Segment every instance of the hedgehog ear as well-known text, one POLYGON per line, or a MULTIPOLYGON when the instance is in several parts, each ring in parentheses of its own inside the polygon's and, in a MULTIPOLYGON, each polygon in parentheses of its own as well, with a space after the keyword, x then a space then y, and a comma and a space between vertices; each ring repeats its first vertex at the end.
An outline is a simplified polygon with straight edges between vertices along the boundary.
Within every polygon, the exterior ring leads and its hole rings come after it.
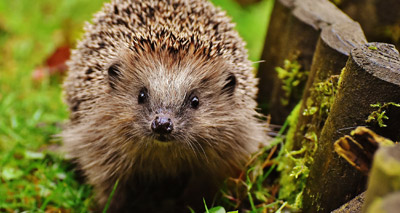
POLYGON ((121 75, 120 68, 119 64, 115 63, 108 68, 108 76, 109 84, 112 89, 116 89, 117 82, 120 80, 121 75))
POLYGON ((228 94, 233 94, 234 91, 236 86, 236 82, 237 82, 236 78, 233 73, 230 73, 228 77, 226 78, 224 87, 223 87, 222 91, 225 92, 230 93, 228 94))

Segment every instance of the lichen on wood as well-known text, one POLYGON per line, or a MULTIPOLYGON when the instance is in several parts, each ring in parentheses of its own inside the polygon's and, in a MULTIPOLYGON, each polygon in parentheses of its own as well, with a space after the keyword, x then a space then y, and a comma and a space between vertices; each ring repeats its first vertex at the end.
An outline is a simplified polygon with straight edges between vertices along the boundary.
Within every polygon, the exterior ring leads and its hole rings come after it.
MULTIPOLYGON (((325 27, 338 23, 356 23, 327 0, 316 1, 312 0, 277 0, 274 7, 262 56, 265 63, 261 63, 257 74, 260 79, 258 102, 261 107, 269 107, 263 111, 272 115, 272 123, 277 124, 282 124, 290 112, 299 101, 302 95, 293 96, 282 104, 281 99, 286 93, 282 86, 283 82, 279 80, 278 75, 275 71, 275 67, 283 67, 285 59, 291 61, 296 60, 302 68, 302 70, 310 70, 316 45, 321 31, 325 27)), ((298 87, 302 91, 307 80, 303 80, 297 85, 303 85, 298 87)))
POLYGON ((328 115, 336 94, 339 80, 339 74, 344 66, 351 49, 356 46, 366 42, 361 29, 357 23, 347 23, 345 24, 330 26, 323 29, 321 36, 318 42, 316 50, 314 54, 313 63, 311 67, 311 72, 308 79, 306 89, 303 94, 302 103, 299 107, 297 118, 299 120, 291 126, 291 133, 286 136, 286 142, 291 144, 291 146, 285 146, 287 154, 285 157, 289 158, 290 163, 281 169, 281 182, 282 188, 279 197, 288 199, 289 203, 301 209, 302 203, 302 194, 309 172, 309 167, 313 162, 313 156, 317 149, 320 132, 325 121, 328 115), (289 179, 293 182, 288 184, 289 179), (293 188, 286 187, 288 185, 293 188))
MULTIPOLYGON (((398 51, 392 45, 380 43, 371 43, 352 50, 345 69, 340 78, 339 89, 327 120, 322 130, 320 138, 318 141, 318 149, 314 157, 314 163, 311 167, 309 177, 307 181, 303 202, 303 210, 307 212, 324 211, 331 211, 365 190, 366 179, 363 174, 355 170, 343 159, 333 152, 333 143, 345 134, 347 134, 353 129, 358 126, 365 126, 367 117, 375 110, 369 105, 380 102, 383 103, 389 102, 400 103, 400 59, 398 51), (376 46, 378 50, 371 50, 369 46, 376 46)), ((371 127, 372 130, 391 139, 400 137, 398 121, 391 124, 389 119, 388 127, 382 128, 375 126, 371 127), (391 128, 391 134, 382 134, 379 132, 384 132, 391 128)), ((400 111, 396 106, 391 112, 399 113, 400 111)))

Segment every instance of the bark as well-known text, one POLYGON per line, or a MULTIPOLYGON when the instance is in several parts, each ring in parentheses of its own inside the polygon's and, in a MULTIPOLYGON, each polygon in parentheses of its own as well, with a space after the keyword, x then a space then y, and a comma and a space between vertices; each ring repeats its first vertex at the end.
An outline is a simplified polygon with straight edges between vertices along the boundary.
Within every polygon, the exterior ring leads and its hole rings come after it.
MULTIPOLYGON (((311 69, 302 98, 302 104, 300 109, 299 120, 296 127, 296 132, 293 139, 294 143, 293 149, 297 150, 304 146, 304 136, 309 132, 315 133, 318 139, 329 112, 329 104, 330 97, 325 97, 333 94, 325 94, 314 90, 320 82, 325 82, 333 75, 340 75, 341 71, 345 65, 351 49, 366 43, 367 42, 361 28, 358 23, 352 22, 342 23, 327 27, 324 28, 318 41, 312 64, 311 69), (313 107, 318 109, 313 113, 309 112, 313 107)), ((335 92, 336 88, 332 88, 331 92, 335 92)))
POLYGON ((309 71, 311 67, 311 62, 315 48, 321 29, 330 25, 337 23, 353 22, 352 20, 327 0, 277 0, 274 7, 271 18, 262 57, 265 62, 260 65, 258 73, 260 80, 259 89, 260 87, 258 102, 263 111, 272 114, 272 123, 278 124, 282 124, 292 109, 300 101, 306 79, 302 80, 297 87, 294 87, 288 99, 288 104, 282 104, 281 99, 287 95, 282 88, 282 81, 278 77, 275 68, 284 66, 284 60, 297 61, 301 66, 301 71, 309 71))
POLYGON ((365 192, 362 193, 347 203, 346 203, 339 208, 331 212, 334 213, 350 213, 348 212, 354 213, 358 213, 362 211, 362 207, 364 203, 365 197, 365 192))
POLYGON ((394 142, 377 134, 369 129, 365 127, 360 126, 351 132, 351 137, 350 135, 346 135, 335 142, 334 145, 335 152, 342 157, 355 168, 360 171, 366 175, 368 175, 372 166, 373 158, 375 153, 380 146, 390 145, 394 145, 394 142))
MULTIPOLYGON (((342 159, 334 152, 333 143, 342 136, 348 133, 357 126, 363 126, 367 125, 366 121, 368 117, 375 109, 371 104, 392 102, 396 103, 400 103, 400 60, 398 51, 392 45, 380 43, 370 43, 357 48, 353 49, 339 80, 339 89, 328 118, 322 130, 320 138, 318 142, 318 148, 314 156, 314 162, 310 168, 310 172, 304 193, 303 202, 303 210, 306 212, 331 211, 337 208, 365 190, 366 178, 358 171, 353 168, 343 159, 342 159)), ((383 129, 376 126, 370 126, 372 130, 379 134, 379 130, 383 129)), ((399 106, 388 110, 399 113, 399 106)), ((400 132, 396 131, 393 135, 396 139, 400 136, 400 132)), ((398 120, 398 117, 393 117, 389 120, 398 120)), ((392 128, 399 130, 400 126, 392 128)), ((388 137, 386 134, 380 134, 383 136, 388 137)), ((391 128, 388 123, 387 128, 391 128)))
MULTIPOLYGON (((312 64, 311 69, 301 103, 299 113, 297 113, 297 124, 290 126, 290 132, 295 132, 292 134, 287 133, 285 148, 290 153, 301 152, 293 157, 299 159, 303 158, 304 165, 300 167, 309 167, 312 162, 313 155, 315 152, 318 139, 322 128, 328 115, 330 107, 334 99, 334 95, 337 90, 338 76, 345 65, 351 49, 366 42, 365 38, 359 24, 352 22, 346 22, 323 28, 321 35, 318 41, 312 64), (337 76, 331 78, 332 74, 337 76)), ((281 176, 280 183, 282 186, 280 194, 281 198, 287 199, 291 203, 296 197, 291 195, 300 193, 304 189, 305 181, 307 178, 307 173, 305 169, 300 176, 293 178, 293 169, 299 166, 289 158, 289 159, 285 166, 281 166, 281 176), (292 182, 293 186, 286 183, 292 182), (294 187, 296 191, 291 190, 294 187)))

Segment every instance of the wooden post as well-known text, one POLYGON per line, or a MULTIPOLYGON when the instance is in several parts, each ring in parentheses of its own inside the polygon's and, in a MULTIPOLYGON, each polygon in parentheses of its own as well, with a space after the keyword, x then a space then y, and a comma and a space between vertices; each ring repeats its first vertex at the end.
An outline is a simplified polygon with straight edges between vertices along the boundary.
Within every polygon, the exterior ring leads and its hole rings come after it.
POLYGON ((340 8, 352 18, 360 23, 369 41, 377 41, 395 44, 398 50, 400 47, 400 1, 396 0, 340 0, 338 7, 340 8))
POLYGON ((289 21, 291 10, 294 4, 294 0, 276 0, 272 11, 265 44, 262 54, 261 60, 264 60, 264 62, 260 63, 259 68, 257 74, 260 79, 259 86, 258 102, 263 112, 268 113, 270 109, 269 103, 272 96, 272 91, 275 86, 275 82, 277 79, 277 75, 275 71, 275 66, 282 66, 283 62, 284 55, 282 49, 285 45, 285 41, 288 33, 289 29, 286 25, 289 21))
POLYGON ((278 77, 276 70, 275 72, 276 67, 284 67, 284 61, 287 60, 298 63, 301 67, 302 72, 310 70, 314 51, 320 32, 322 28, 335 23, 340 23, 353 22, 349 17, 342 12, 327 0, 276 0, 272 14, 264 48, 262 58, 265 62, 260 64, 258 75, 260 79, 259 86, 260 90, 258 98, 258 102, 261 108, 272 115, 272 123, 278 124, 282 124, 290 112, 300 99, 306 82, 306 78, 300 80, 296 86, 293 86, 289 94, 282 89, 283 82, 278 77), (282 103, 282 99, 287 99, 287 103, 282 103))
POLYGON ((364 213, 371 206, 373 202, 380 199, 389 194, 400 190, 400 144, 397 144, 393 146, 381 146, 375 154, 373 164, 368 183, 368 189, 366 193, 365 203, 363 207, 364 213))
MULTIPOLYGON (((366 43, 362 30, 358 23, 354 22, 347 22, 328 26, 323 28, 314 55, 310 73, 308 79, 303 95, 300 110, 297 116, 297 125, 290 127, 292 134, 287 134, 286 138, 285 149, 291 153, 301 150, 301 154, 296 154, 294 157, 298 159, 304 159, 302 167, 309 167, 312 160, 320 133, 327 117, 337 89, 338 77, 341 71, 345 65, 351 50, 353 48, 366 43), (332 74, 337 76, 331 78, 332 74)), ((298 194, 304 189, 304 182, 307 178, 307 172, 302 172, 298 177, 293 176, 293 168, 297 166, 292 159, 292 156, 286 155, 282 162, 286 165, 279 167, 281 174, 280 184, 281 184, 280 198, 293 202, 298 194), (292 184, 287 184, 289 179, 292 184)))
MULTIPOLYGON (((332 75, 339 75, 344 67, 352 49, 361 45, 367 43, 366 39, 359 24, 355 22, 349 22, 345 23, 340 23, 323 28, 321 35, 318 41, 309 76, 302 98, 302 104, 300 109, 299 118, 293 140, 294 142, 293 150, 298 150, 303 146, 304 136, 309 132, 313 132, 319 138, 320 133, 327 117, 329 113, 330 105, 331 105, 330 101, 333 100, 336 88, 331 88, 331 91, 325 91, 330 94, 323 94, 323 91, 315 91, 320 84, 320 83, 327 82, 332 75)), ((332 82, 332 87, 335 87, 335 82, 332 82)))
MULTIPOLYGON (((398 51, 392 45, 380 43, 369 43, 353 50, 347 62, 345 69, 342 73, 339 82, 339 89, 330 113, 328 118, 322 130, 320 138, 318 142, 318 148, 314 156, 314 161, 311 167, 304 194, 303 201, 303 210, 306 212, 331 211, 337 208, 365 190, 366 178, 359 172, 354 169, 343 159, 342 159, 334 152, 333 143, 342 136, 349 133, 354 127, 367 125, 366 121, 371 113, 377 109, 371 106, 372 104, 393 102, 400 103, 400 59, 398 51)), ((400 108, 397 107, 389 110, 399 111, 400 108)), ((397 137, 399 136, 400 132, 396 131, 397 137)), ((398 120, 398 118, 392 118, 392 120, 398 120)), ((377 131, 374 127, 370 129, 377 131)), ((399 125, 396 130, 400 129, 399 125)))
POLYGON ((365 192, 362 193, 343 205, 339 208, 331 212, 334 213, 348 213, 350 212, 355 213, 359 213, 362 211, 362 207, 364 203, 365 199, 365 192))

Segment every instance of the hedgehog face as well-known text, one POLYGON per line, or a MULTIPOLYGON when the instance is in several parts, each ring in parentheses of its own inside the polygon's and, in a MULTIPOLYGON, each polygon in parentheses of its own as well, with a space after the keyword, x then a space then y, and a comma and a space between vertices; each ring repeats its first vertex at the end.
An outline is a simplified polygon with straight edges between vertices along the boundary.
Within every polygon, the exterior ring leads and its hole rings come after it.
MULTIPOLYGON (((224 60, 217 58, 205 58, 198 55, 186 56, 181 56, 167 52, 156 53, 152 52, 136 57, 133 52, 123 54, 120 60, 113 62, 108 69, 108 80, 111 96, 124 102, 128 100, 130 106, 125 108, 130 111, 116 112, 116 117, 130 123, 131 130, 143 143, 152 144, 170 144, 196 146, 203 146, 203 144, 216 143, 212 140, 217 135, 223 138, 232 134, 237 126, 230 127, 228 123, 237 123, 237 98, 235 93, 236 79, 231 70, 235 68, 224 60)), ((114 98, 109 101, 116 101, 114 98)))

